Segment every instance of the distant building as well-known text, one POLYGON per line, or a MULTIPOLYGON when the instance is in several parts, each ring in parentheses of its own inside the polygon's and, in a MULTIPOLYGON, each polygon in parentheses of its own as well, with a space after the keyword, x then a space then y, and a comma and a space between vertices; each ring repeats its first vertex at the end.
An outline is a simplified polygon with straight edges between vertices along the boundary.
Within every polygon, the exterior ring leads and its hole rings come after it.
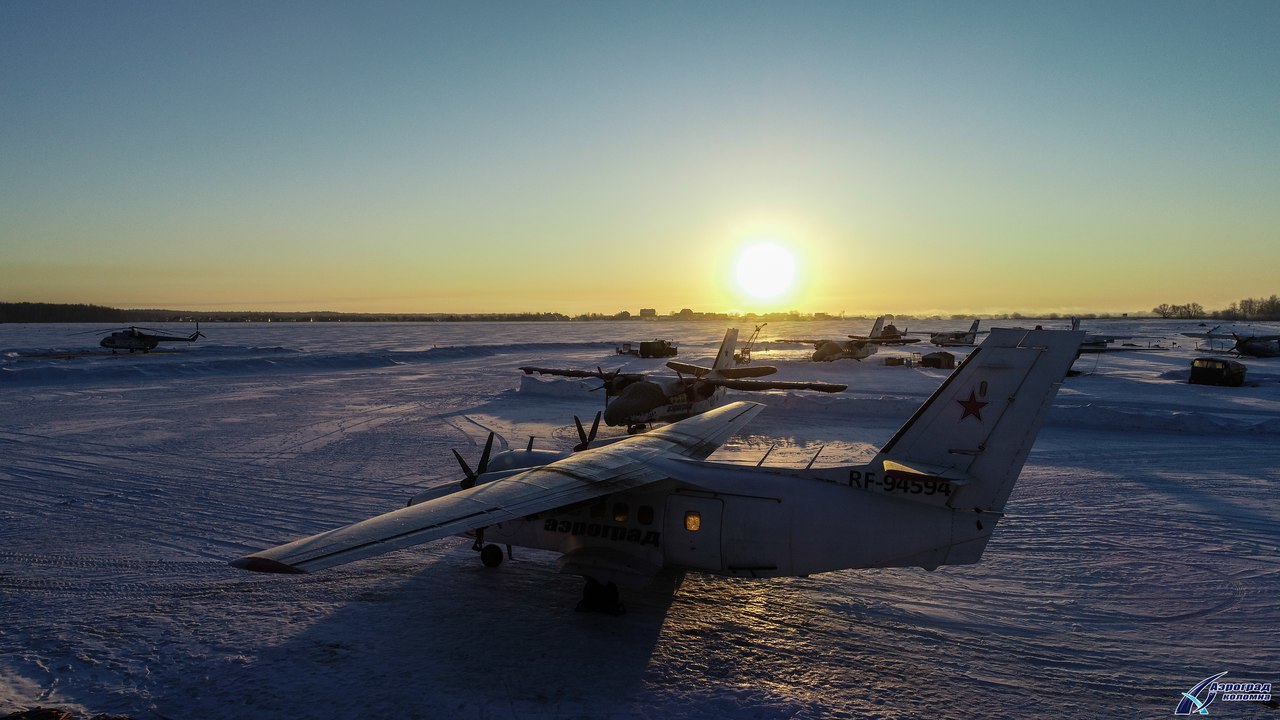
POLYGON ((639 317, 643 319, 656 319, 657 315, 656 309, 650 308, 641 308, 639 312, 639 317))

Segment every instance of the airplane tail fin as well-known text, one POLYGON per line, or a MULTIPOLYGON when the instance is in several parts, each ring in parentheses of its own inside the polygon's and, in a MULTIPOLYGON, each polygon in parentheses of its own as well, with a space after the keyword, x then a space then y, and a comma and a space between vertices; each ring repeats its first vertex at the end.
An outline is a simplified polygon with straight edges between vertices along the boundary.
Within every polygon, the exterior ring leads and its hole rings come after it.
POLYGON ((712 371, 724 370, 736 366, 733 358, 738 332, 737 328, 730 328, 726 332, 721 344, 714 362, 712 366, 712 371))
POLYGON ((951 490, 946 504, 954 509, 996 515, 1002 511, 1057 392, 1076 355, 1083 333, 1070 331, 993 329, 985 340, 933 394, 879 452, 874 462, 882 463, 886 476, 948 483, 951 490))
POLYGON ((885 320, 885 316, 882 315, 877 318, 867 338, 878 338, 882 335, 883 327, 885 320))

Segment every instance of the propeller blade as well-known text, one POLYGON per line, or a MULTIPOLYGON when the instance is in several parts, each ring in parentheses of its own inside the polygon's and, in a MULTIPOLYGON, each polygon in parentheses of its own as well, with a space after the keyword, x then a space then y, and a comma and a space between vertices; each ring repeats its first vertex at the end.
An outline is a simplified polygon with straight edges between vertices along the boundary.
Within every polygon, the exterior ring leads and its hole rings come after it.
POLYGON ((590 432, 585 431, 580 419, 575 414, 574 418, 580 441, 581 442, 572 449, 576 452, 579 452, 588 449, 592 441, 596 438, 602 416, 602 412, 598 411, 594 419, 590 432))
POLYGON ((495 437, 495 433, 491 431, 487 439, 477 470, 477 475, 486 473, 495 437))
POLYGON ((454 455, 462 469, 465 477, 461 484, 464 489, 472 487, 475 485, 477 475, 472 470, 456 449, 450 449, 454 455))

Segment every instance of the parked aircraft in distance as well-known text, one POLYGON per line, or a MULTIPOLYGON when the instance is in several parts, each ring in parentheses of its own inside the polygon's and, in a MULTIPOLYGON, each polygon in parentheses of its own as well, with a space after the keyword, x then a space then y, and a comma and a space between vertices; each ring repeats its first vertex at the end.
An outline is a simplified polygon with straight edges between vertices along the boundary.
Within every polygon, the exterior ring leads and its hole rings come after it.
POLYGON ((908 338, 906 331, 899 331, 893 323, 884 324, 885 318, 890 316, 880 316, 873 327, 872 331, 868 336, 850 335, 848 337, 855 340, 873 342, 883 345, 904 345, 919 342, 919 338, 908 338))
POLYGON ((664 567, 746 578, 799 576, 851 568, 922 567, 976 563, 982 557, 1055 395, 1080 346, 1080 332, 995 329, 941 385, 867 464, 802 468, 709 462, 707 457, 762 409, 758 403, 736 402, 646 433, 627 436, 577 452, 507 451, 467 472, 463 484, 420 494, 405 508, 238 558, 231 565, 250 570, 285 573, 315 571, 450 536, 476 533, 482 562, 493 567, 505 559, 500 544, 560 552, 559 571, 587 578, 579 609, 621 612, 618 587, 642 587, 664 567))
POLYGON ((676 361, 667 361, 666 366, 677 372, 677 377, 659 377, 651 374, 577 370, 526 366, 519 367, 525 373, 580 378, 599 378, 605 393, 604 421, 611 426, 625 426, 631 431, 636 431, 654 422, 668 422, 687 418, 723 404, 727 389, 758 391, 774 389, 840 392, 847 388, 846 384, 765 380, 752 379, 777 373, 777 368, 770 366, 735 367, 734 350, 738 333, 737 329, 728 329, 712 366, 707 367, 676 361))
POLYGON ((808 339, 785 339, 778 342, 811 344, 816 349, 810 359, 814 361, 832 361, 840 359, 860 360, 875 354, 880 345, 898 345, 917 342, 917 339, 903 339, 901 334, 894 327, 892 333, 886 334, 884 323, 886 316, 880 316, 875 322, 869 335, 863 336, 849 335, 850 340, 808 339))
POLYGON ((100 346, 111 350, 114 355, 117 350, 127 350, 131 353, 138 350, 146 353, 158 346, 162 342, 193 342, 199 337, 206 337, 199 331, 198 322, 195 330, 190 336, 179 336, 161 331, 135 327, 124 328, 113 332, 100 341, 100 346))
POLYGON ((929 333, 929 342, 939 347, 963 347, 975 345, 979 331, 979 319, 974 319, 968 331, 945 331, 929 333))
POLYGON ((1224 333, 1217 333, 1218 326, 1205 333, 1183 333, 1184 336, 1196 338, 1215 340, 1233 340, 1233 345, 1224 352, 1238 355, 1264 358, 1275 357, 1280 357, 1280 335, 1260 335, 1242 336, 1234 332, 1224 333))
MULTIPOLYGON (((1089 333, 1086 332, 1081 344, 1081 352, 1092 353, 1105 352, 1113 348, 1108 347, 1114 342, 1118 340, 1130 339, 1132 336, 1105 335, 1089 333)), ((1071 330, 1079 330, 1081 322, 1079 317, 1071 317, 1071 330)), ((1131 350, 1140 348, 1124 348, 1131 350)))

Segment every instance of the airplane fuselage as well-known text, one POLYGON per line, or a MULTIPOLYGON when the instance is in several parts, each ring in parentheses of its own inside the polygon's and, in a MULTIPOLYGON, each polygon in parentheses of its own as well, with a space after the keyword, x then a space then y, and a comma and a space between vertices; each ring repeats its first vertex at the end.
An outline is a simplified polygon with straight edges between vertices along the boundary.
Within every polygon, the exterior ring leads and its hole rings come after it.
POLYGON ((818 346, 812 356, 812 361, 831 361, 839 359, 849 359, 860 360, 877 353, 877 345, 859 340, 850 340, 848 341, 828 341, 818 346))
POLYGON ((672 422, 702 413, 721 404, 727 395, 724 389, 694 378, 677 378, 658 380, 646 380, 630 385, 611 401, 604 411, 603 417, 608 426, 638 426, 658 422, 672 422))
POLYGON ((1248 338, 1238 341, 1235 347, 1235 351, 1241 355, 1266 358, 1280 356, 1280 339, 1263 339, 1248 338))
MULTIPOLYGON (((978 542, 970 560, 960 544, 968 534, 976 541, 986 540, 995 524, 994 517, 976 521, 971 513, 958 513, 945 505, 954 490, 940 482, 926 483, 886 480, 880 466, 871 465, 810 475, 789 474, 782 468, 723 467, 723 490, 688 486, 672 481, 667 487, 608 496, 591 503, 540 514, 485 528, 484 541, 557 552, 568 561, 600 562, 597 558, 624 557, 649 569, 668 567, 739 577, 799 576, 847 568, 920 566, 931 570, 944 563, 977 562, 984 542, 978 542), (885 552, 884 539, 892 537, 893 551, 885 552)), ((574 572, 601 575, 600 581, 635 586, 624 570, 611 575, 607 567, 595 565, 574 572)))
POLYGON ((148 352, 158 346, 158 340, 144 335, 135 334, 128 332, 116 332, 100 340, 100 346, 114 350, 127 350, 131 352, 138 350, 148 352))

